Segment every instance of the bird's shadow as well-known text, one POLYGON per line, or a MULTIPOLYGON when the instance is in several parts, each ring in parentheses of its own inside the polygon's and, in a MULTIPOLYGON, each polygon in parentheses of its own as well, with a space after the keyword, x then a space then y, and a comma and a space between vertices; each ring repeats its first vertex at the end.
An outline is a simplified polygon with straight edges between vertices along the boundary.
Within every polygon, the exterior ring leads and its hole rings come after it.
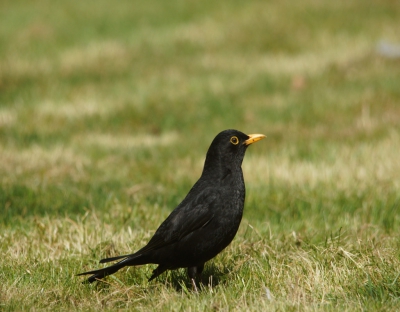
MULTIPOLYGON (((203 272, 200 276, 196 278, 196 284, 199 292, 200 291, 207 288, 213 288, 217 286, 225 281, 225 276, 231 271, 225 267, 222 269, 212 263, 209 264, 206 264, 203 272)), ((166 284, 170 284, 177 292, 188 291, 193 291, 193 286, 191 281, 187 274, 187 269, 180 269, 171 271, 166 275, 158 280, 166 284)))
MULTIPOLYGON (((228 266, 219 267, 213 263, 206 264, 203 272, 196 280, 197 291, 201 292, 211 288, 212 289, 220 284, 225 283, 227 275, 232 272, 232 268, 228 266)), ((158 277, 152 283, 157 282, 171 288, 180 293, 191 293, 196 292, 193 288, 192 282, 187 274, 187 269, 178 269, 176 270, 168 271, 158 277)), ((141 271, 131 270, 121 281, 118 277, 112 276, 108 278, 116 280, 121 284, 135 284, 144 286, 149 292, 155 285, 153 283, 153 287, 149 287, 146 276, 141 271)), ((99 289, 105 290, 109 289, 113 282, 101 279, 96 283, 95 287, 99 289)))

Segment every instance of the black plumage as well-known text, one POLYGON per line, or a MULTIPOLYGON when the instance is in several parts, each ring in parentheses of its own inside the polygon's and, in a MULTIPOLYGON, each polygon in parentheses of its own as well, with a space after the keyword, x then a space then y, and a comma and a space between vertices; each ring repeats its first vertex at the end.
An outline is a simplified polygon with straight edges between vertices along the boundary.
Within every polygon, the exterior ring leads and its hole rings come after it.
POLYGON ((189 276, 195 286, 194 277, 202 272, 205 262, 213 258, 230 244, 238 230, 242 217, 245 198, 245 187, 241 165, 247 148, 251 144, 266 137, 260 134, 247 135, 237 130, 226 130, 221 132, 215 137, 208 150, 202 174, 184 199, 159 227, 147 245, 135 253, 101 260, 100 263, 106 263, 117 260, 121 260, 108 267, 79 274, 78 275, 93 274, 87 279, 90 283, 116 272, 126 266, 132 266, 152 263, 158 265, 149 280, 154 279, 165 271, 180 268, 187 268, 189 276))

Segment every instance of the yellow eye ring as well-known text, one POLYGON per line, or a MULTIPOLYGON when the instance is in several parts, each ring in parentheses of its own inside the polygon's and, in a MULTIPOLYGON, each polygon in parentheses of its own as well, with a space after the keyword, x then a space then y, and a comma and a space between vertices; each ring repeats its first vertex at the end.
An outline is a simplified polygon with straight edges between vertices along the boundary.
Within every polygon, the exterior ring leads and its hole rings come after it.
POLYGON ((230 142, 234 145, 237 145, 239 143, 239 139, 235 136, 233 136, 230 138, 230 142))

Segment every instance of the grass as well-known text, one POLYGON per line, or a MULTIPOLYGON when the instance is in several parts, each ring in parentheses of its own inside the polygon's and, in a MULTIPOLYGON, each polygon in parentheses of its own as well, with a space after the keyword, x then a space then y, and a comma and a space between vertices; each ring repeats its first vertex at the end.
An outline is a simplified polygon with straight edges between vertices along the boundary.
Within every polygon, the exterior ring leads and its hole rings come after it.
POLYGON ((105 1, 31 2, 20 0, 0 3, 0 210, 0 310, 133 310, 334 311, 397 311, 400 304, 400 66, 399 59, 386 59, 376 54, 375 47, 381 38, 398 43, 399 9, 394 1, 294 1, 146 1, 121 1, 114 5, 105 1), (208 145, 218 131, 234 127, 248 133, 265 133, 268 137, 250 148, 243 163, 247 194, 244 219, 235 240, 226 250, 206 265, 202 289, 198 295, 192 293, 184 270, 169 272, 149 284, 147 280, 154 266, 150 265, 124 270, 106 279, 106 283, 87 286, 74 274, 99 267, 98 259, 134 251, 147 242, 157 227, 185 195, 200 174, 208 145))

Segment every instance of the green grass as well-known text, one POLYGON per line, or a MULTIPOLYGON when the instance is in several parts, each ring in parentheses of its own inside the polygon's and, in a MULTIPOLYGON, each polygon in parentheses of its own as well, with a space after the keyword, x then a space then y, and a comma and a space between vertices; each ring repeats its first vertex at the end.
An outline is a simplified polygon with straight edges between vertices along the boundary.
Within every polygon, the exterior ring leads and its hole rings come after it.
POLYGON ((250 311, 398 311, 400 301, 400 59, 386 59, 376 54, 375 47, 381 38, 398 43, 400 9, 395 1, 249 1, 103 1, 35 2, 22 1, 3 1, 0 5, 0 232, 0 310, 81 310, 250 311), (150 265, 124 270, 106 279, 106 283, 82 285, 77 273, 99 267, 98 260, 104 257, 132 252, 144 245, 157 227, 186 194, 201 172, 206 150, 216 134, 226 128, 235 128, 248 133, 264 133, 268 137, 249 149, 243 164, 247 193, 244 219, 235 240, 226 250, 206 265, 201 292, 193 295, 184 270, 169 272, 149 283, 147 279, 155 266, 150 265))

